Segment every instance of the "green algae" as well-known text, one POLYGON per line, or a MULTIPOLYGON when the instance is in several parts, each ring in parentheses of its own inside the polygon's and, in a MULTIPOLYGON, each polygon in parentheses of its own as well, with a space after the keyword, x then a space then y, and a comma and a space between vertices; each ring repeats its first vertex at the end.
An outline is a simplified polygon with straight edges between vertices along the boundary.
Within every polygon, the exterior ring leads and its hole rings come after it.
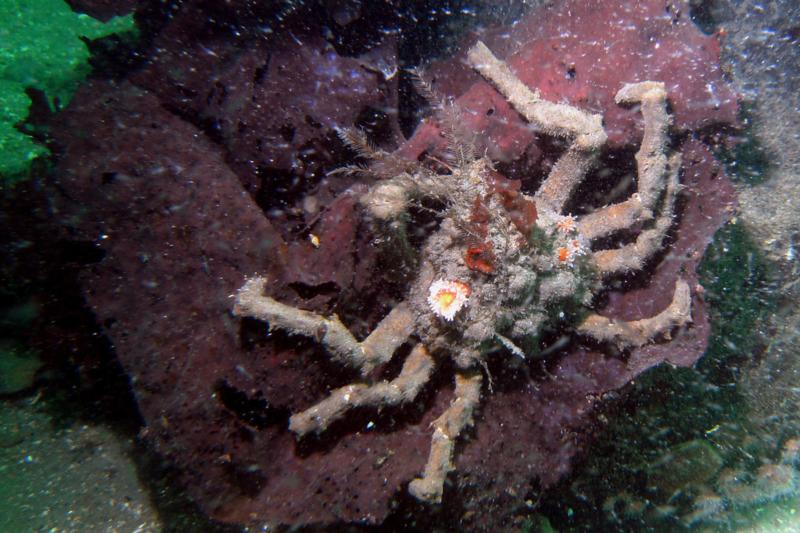
POLYGON ((33 386, 37 372, 42 368, 42 363, 37 354, 25 348, 21 343, 11 340, 0 340, 0 395, 14 394, 25 390, 33 386))
POLYGON ((775 293, 771 286, 772 268, 754 243, 743 225, 730 223, 719 230, 698 268, 701 283, 705 289, 705 298, 709 302, 712 332, 708 348, 699 368, 706 372, 718 374, 723 371, 724 365, 750 360, 758 350, 761 340, 755 328, 764 322, 776 306, 775 293))
POLYGON ((752 104, 741 103, 739 113, 739 121, 742 126, 741 134, 737 138, 735 144, 728 146, 721 146, 714 151, 717 158, 725 167, 726 172, 734 183, 752 187, 763 183, 768 177, 769 162, 771 155, 758 138, 753 123, 754 108, 752 104))
POLYGON ((0 6, 0 107, 0 185, 13 184, 26 176, 30 164, 35 158, 48 154, 47 148, 35 142, 22 128, 28 116, 31 100, 26 91, 33 89, 44 93, 52 110, 56 110, 66 105, 83 79, 88 75, 91 69, 88 62, 90 54, 84 39, 97 39, 113 33, 134 30, 133 16, 117 17, 105 23, 85 15, 73 12, 63 0, 4 0, 0 6))

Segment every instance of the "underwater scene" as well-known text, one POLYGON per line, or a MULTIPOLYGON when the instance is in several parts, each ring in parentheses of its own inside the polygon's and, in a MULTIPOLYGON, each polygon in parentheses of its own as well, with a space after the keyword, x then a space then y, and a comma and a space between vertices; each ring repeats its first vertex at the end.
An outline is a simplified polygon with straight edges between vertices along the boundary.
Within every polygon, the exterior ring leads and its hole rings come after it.
POLYGON ((225 0, 1 0, 0 19, 0 532, 429 532, 799 532, 800 520, 800 4, 792 0, 225 0))

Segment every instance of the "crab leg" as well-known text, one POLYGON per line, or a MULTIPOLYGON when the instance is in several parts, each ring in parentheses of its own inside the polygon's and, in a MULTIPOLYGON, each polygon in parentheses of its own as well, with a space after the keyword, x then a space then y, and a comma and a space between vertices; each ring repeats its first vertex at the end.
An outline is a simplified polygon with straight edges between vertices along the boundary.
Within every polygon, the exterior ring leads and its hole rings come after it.
POLYGON ((674 205, 679 187, 678 178, 680 166, 680 153, 675 153, 670 158, 668 166, 670 172, 664 197, 664 204, 654 226, 641 232, 633 243, 614 249, 597 251, 592 254, 594 262, 600 273, 607 275, 630 271, 640 270, 648 258, 660 250, 663 240, 672 224, 673 220, 674 205))
POLYGON ((402 344, 413 331, 413 315, 405 302, 398 304, 378 325, 368 337, 361 342, 357 341, 335 314, 330 318, 283 304, 263 294, 267 280, 262 277, 255 277, 247 281, 237 294, 233 311, 235 315, 251 317, 268 322, 271 328, 283 329, 293 334, 299 334, 315 338, 328 349, 334 359, 346 365, 359 370, 362 375, 366 375, 377 366, 389 360, 398 346, 402 344))
POLYGON ((455 441, 462 431, 473 422, 473 412, 479 403, 482 380, 480 372, 471 374, 456 374, 455 379, 456 383, 454 399, 442 415, 433 422, 434 430, 429 457, 422 477, 412 480, 409 486, 409 492, 420 501, 431 503, 437 503, 441 502, 446 476, 455 467, 452 460, 455 445, 455 441))
POLYGON ((638 222, 645 221, 653 218, 653 212, 664 188, 666 177, 672 169, 666 157, 670 118, 667 112, 665 85, 661 82, 646 81, 638 83, 625 85, 617 94, 615 99, 618 104, 640 103, 644 122, 644 133, 640 148, 636 155, 637 167, 637 192, 625 201, 607 206, 582 217, 578 223, 578 232, 590 240, 606 236, 618 230, 629 228, 638 222))
POLYGON ((366 406, 379 407, 396 405, 413 400, 430 377, 434 368, 434 361, 423 344, 417 344, 406 360, 399 375, 391 381, 382 381, 373 385, 359 384, 352 384, 333 390, 329 396, 310 408, 290 417, 289 429, 299 436, 303 436, 312 433, 320 434, 333 422, 341 418, 351 409, 366 406))
POLYGON ((578 332, 601 342, 611 342, 621 349, 641 347, 659 336, 669 336, 670 331, 675 327, 679 327, 691 322, 691 297, 689 285, 683 279, 677 279, 672 301, 666 309, 655 316, 633 321, 614 320, 598 314, 592 314, 577 328, 578 332))
POLYGON ((537 206, 545 206, 556 213, 561 213, 567 201, 575 188, 584 178, 590 168, 599 149, 606 143, 607 136, 602 126, 602 116, 598 114, 591 114, 572 106, 550 102, 542 99, 538 92, 531 91, 510 69, 506 63, 496 58, 484 43, 479 41, 468 51, 468 60, 471 66, 498 90, 506 99, 527 121, 536 126, 545 134, 557 137, 572 139, 572 143, 564 154, 558 160, 549 175, 535 195, 537 206))

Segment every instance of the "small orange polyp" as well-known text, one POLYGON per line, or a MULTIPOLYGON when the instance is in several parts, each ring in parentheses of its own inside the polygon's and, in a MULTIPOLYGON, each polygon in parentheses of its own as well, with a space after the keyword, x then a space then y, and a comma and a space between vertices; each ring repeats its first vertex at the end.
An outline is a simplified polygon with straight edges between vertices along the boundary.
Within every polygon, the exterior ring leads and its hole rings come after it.
POLYGON ((559 263, 566 266, 572 267, 577 257, 584 255, 588 250, 579 237, 567 240, 563 245, 558 247, 555 252, 555 256, 559 263))
POLYGON ((571 216, 563 216, 557 223, 556 221, 556 226, 559 231, 565 234, 571 233, 575 228, 575 219, 571 216))
POLYGON ((447 320, 453 320, 456 314, 466 303, 471 293, 471 289, 468 284, 460 281, 442 280, 435 280, 429 288, 428 303, 432 311, 437 315, 447 320))

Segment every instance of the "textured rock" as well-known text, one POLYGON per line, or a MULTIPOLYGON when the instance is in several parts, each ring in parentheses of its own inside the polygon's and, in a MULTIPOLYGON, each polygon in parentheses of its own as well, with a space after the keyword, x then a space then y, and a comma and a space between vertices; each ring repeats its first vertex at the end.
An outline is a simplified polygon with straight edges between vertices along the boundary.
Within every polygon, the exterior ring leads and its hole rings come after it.
POLYGON ((352 125, 364 114, 396 105, 392 85, 383 83, 380 75, 370 68, 370 60, 342 56, 319 36, 301 33, 293 38, 237 40, 217 34, 202 23, 202 15, 188 16, 184 14, 167 25, 154 41, 154 52, 145 67, 133 75, 133 82, 154 92, 166 106, 190 117, 221 143, 227 152, 227 162, 245 186, 264 205, 276 207, 313 189, 341 155, 331 153, 340 143, 336 142, 335 128, 352 125))
MULTIPOLYGON (((59 213, 77 238, 92 240, 105 256, 84 273, 84 292, 129 375, 145 421, 147 438, 183 471, 187 489, 214 518, 239 523, 325 524, 340 521, 382 522, 407 483, 424 468, 429 442, 429 424, 451 400, 450 373, 446 366, 412 406, 391 412, 364 411, 336 426, 319 441, 298 443, 286 427, 287 415, 310 406, 332 389, 354 378, 333 368, 312 342, 262 330, 264 325, 232 318, 230 297, 248 274, 260 273, 275 281, 271 291, 317 312, 339 312, 354 331, 367 332, 403 293, 383 282, 393 271, 380 263, 347 193, 331 203, 331 195, 352 182, 334 183, 319 199, 327 208, 299 231, 281 218, 272 225, 263 212, 287 202, 301 204, 310 188, 292 186, 291 179, 317 183, 319 167, 303 165, 302 151, 332 146, 322 139, 334 125, 351 126, 363 106, 390 104, 375 75, 350 58, 329 55, 317 39, 302 49, 288 37, 269 50, 258 40, 237 48, 223 37, 192 32, 192 26, 166 26, 147 66, 119 86, 95 82, 81 90, 52 131, 61 156, 57 177, 59 213), (319 249, 309 242, 310 232, 320 238, 319 249), (281 141, 287 122, 295 133, 281 141)), ((614 144, 599 173, 627 173, 632 163, 613 160, 619 153, 629 157, 640 140, 638 112, 612 103, 621 83, 653 78, 667 82, 684 164, 682 203, 671 249, 648 268, 649 283, 623 279, 599 312, 627 320, 652 315, 667 305, 678 272, 694 284, 694 270, 709 240, 734 205, 732 189, 703 142, 688 138, 734 121, 735 97, 721 80, 715 39, 703 35, 681 14, 659 2, 607 2, 593 7, 569 1, 481 38, 545 97, 603 113, 614 144)), ((574 340, 542 362, 521 363, 499 357, 489 363, 494 385, 477 414, 475 429, 457 453, 451 500, 475 512, 473 526, 498 527, 535 486, 548 486, 567 473, 594 430, 593 411, 604 393, 622 387, 642 371, 664 361, 690 366, 703 352, 709 327, 701 298, 693 302, 694 328, 669 344, 646 346, 624 358, 584 347, 574 340)), ((493 89, 465 72, 457 59, 431 69, 441 93, 461 95, 466 126, 481 134, 494 157, 511 162, 527 153, 524 165, 540 174, 552 149, 537 139, 493 89)), ((415 157, 438 143, 438 130, 426 124, 399 151, 415 157)), ((377 371, 385 378, 396 367, 377 371)))

